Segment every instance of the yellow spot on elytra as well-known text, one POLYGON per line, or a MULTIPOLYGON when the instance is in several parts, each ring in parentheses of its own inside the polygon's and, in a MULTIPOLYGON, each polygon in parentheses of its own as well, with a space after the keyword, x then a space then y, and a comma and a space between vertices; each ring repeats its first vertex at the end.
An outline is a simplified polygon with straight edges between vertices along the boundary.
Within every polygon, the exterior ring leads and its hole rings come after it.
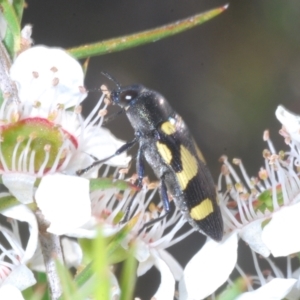
POLYGON ((175 133, 176 131, 176 129, 174 125, 168 121, 164 122, 161 126, 161 129, 165 134, 170 135, 175 133))
POLYGON ((167 145, 158 141, 156 143, 157 148, 159 152, 159 153, 168 165, 169 164, 170 164, 172 159, 172 155, 171 151, 167 145))
POLYGON ((196 176, 198 169, 198 164, 196 159, 187 148, 182 145, 180 147, 180 152, 182 167, 182 171, 176 173, 177 178, 179 183, 182 190, 185 190, 186 187, 192 178, 196 176))
POLYGON ((214 211, 213 205, 212 201, 208 198, 207 198, 204 200, 199 204, 191 209, 190 214, 191 217, 195 220, 202 220, 204 219, 214 211))

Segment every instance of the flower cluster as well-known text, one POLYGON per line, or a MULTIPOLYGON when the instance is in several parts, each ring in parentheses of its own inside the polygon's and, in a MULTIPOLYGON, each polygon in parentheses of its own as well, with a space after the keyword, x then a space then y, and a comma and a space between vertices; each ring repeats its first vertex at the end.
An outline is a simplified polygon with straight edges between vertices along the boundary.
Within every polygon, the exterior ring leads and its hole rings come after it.
MULTIPOLYGON (((46 272, 38 235, 47 233, 63 237, 62 246, 67 267, 82 268, 85 254, 79 243, 72 238, 94 240, 100 225, 105 238, 112 239, 119 233, 126 233, 118 242, 120 247, 129 253, 131 246, 135 248, 134 256, 138 262, 137 276, 141 276, 154 266, 158 269, 161 275, 161 282, 154 295, 154 299, 173 300, 177 280, 179 284, 179 300, 203 299, 213 294, 227 282, 229 287, 240 285, 240 290, 234 299, 283 299, 296 300, 300 292, 299 267, 292 271, 291 255, 300 251, 300 242, 297 238, 297 230, 300 225, 300 181, 299 177, 300 129, 300 118, 279 105, 275 115, 284 126, 280 132, 291 149, 287 152, 277 152, 266 131, 263 136, 269 148, 263 152, 265 164, 254 179, 249 177, 240 159, 234 159, 232 165, 224 155, 221 159, 222 167, 218 184, 219 198, 224 224, 224 237, 220 244, 208 238, 205 244, 183 269, 166 249, 188 236, 194 229, 184 233, 180 231, 185 221, 179 210, 175 209, 171 215, 147 228, 145 224, 163 214, 162 204, 155 205, 152 200, 157 193, 158 185, 145 180, 140 190, 130 183, 136 179, 126 179, 124 170, 131 159, 127 154, 112 155, 125 143, 115 138, 108 130, 101 128, 108 104, 106 87, 102 88, 102 95, 89 115, 85 119, 81 113, 81 105, 87 94, 84 85, 84 73, 80 64, 62 49, 41 46, 29 47, 31 43, 29 28, 22 32, 24 40, 24 51, 18 55, 10 69, 9 79, 16 85, 17 93, 13 98, 10 93, 3 93, 3 101, 0 108, 0 171, 2 184, 8 191, 0 193, 0 213, 7 218, 8 223, 0 228, 4 243, 0 245, 0 298, 24 299, 21 292, 37 283, 33 271, 46 272), (243 239, 251 251, 257 276, 246 275, 237 263, 239 245, 243 239), (17 221, 27 222, 29 230, 29 237, 24 248, 17 221), (287 258, 287 270, 285 275, 268 256, 277 257, 283 256, 287 258), (256 254, 262 256, 269 266, 267 270, 261 271, 256 254), (231 279, 234 269, 240 274, 242 284, 237 284, 231 279), (92 168, 87 168, 98 160, 106 161, 92 168), (36 215, 41 215, 45 222, 42 228, 36 215), (112 178, 107 178, 110 168, 114 169, 112 178), (98 176, 100 168, 103 174, 98 176)), ((116 278, 111 272, 111 297, 118 300, 121 292, 116 278)))
MULTIPOLYGON (((160 205, 156 206, 151 202, 157 191, 157 184, 145 181, 141 190, 135 189, 130 180, 124 181, 124 170, 131 158, 124 153, 105 161, 103 175, 98 178, 98 171, 103 163, 79 176, 77 171, 86 169, 96 160, 101 160, 111 156, 124 142, 117 139, 106 129, 101 127, 108 103, 106 90, 103 86, 103 94, 89 115, 85 119, 81 113, 81 104, 87 95, 83 82, 84 74, 81 65, 62 49, 35 46, 19 54, 10 70, 10 77, 16 85, 18 92, 16 100, 9 95, 5 97, 0 109, 1 140, 0 145, 0 171, 3 184, 9 191, 0 195, 0 202, 4 203, 1 214, 13 220, 27 222, 29 226, 29 239, 24 249, 20 241, 20 235, 13 225, 13 230, 5 229, 1 230, 11 245, 9 249, 1 247, 3 258, 8 257, 11 262, 3 264, 1 292, 10 296, 14 288, 22 300, 20 292, 36 283, 32 271, 46 272, 41 249, 38 240, 38 231, 84 239, 94 239, 97 234, 97 229, 100 224, 105 237, 112 237, 122 230, 130 229, 120 245, 128 251, 134 241, 136 249, 135 256, 139 263, 136 276, 141 276, 154 266, 161 272, 161 283, 155 295, 156 299, 172 299, 175 289, 175 282, 182 277, 182 268, 177 262, 165 249, 189 235, 192 230, 182 234, 177 234, 185 222, 180 212, 176 209, 169 219, 156 223, 150 228, 144 228, 144 224, 157 217, 164 210, 160 205), (45 220, 46 228, 41 228, 36 219, 36 214, 41 214, 45 220), (112 179, 106 178, 112 166, 115 170, 112 179), (17 284, 15 272, 24 285, 17 284), (128 224, 121 219, 131 220, 128 224), (126 214, 129 206, 131 210, 126 214)), ((81 265, 84 254, 78 242, 64 238, 61 246, 65 254, 65 263, 67 267, 77 267, 81 265)), ((121 293, 112 274, 113 293, 116 297, 121 293)))
MULTIPOLYGON (((247 173, 240 159, 234 159, 233 164, 239 167, 241 177, 225 156, 220 159, 223 164, 218 184, 219 196, 225 230, 223 241, 219 244, 211 240, 207 241, 203 248, 194 256, 185 269, 183 279, 180 286, 182 299, 203 299, 214 292, 229 279, 230 275, 236 266, 243 273, 236 263, 238 258, 238 244, 240 239, 247 243, 253 252, 258 254, 272 262, 268 258, 272 253, 273 257, 289 256, 300 251, 300 241, 297 237, 300 208, 299 152, 300 148, 300 118, 288 111, 280 105, 276 111, 276 116, 283 126, 280 132, 289 146, 291 151, 277 153, 274 146, 269 137, 269 131, 264 132, 264 138, 269 148, 263 151, 265 165, 258 173, 258 177, 250 178, 247 173), (204 285, 199 289, 199 282, 204 285)), ((244 289, 249 290, 236 299, 281 299, 292 292, 299 296, 299 274, 289 271, 286 278, 273 269, 273 276, 266 278, 259 276, 259 283, 262 287, 254 291, 250 284, 244 284, 244 289)), ((258 262, 254 261, 258 274, 258 262)), ((286 299, 299 299, 291 296, 286 299)))

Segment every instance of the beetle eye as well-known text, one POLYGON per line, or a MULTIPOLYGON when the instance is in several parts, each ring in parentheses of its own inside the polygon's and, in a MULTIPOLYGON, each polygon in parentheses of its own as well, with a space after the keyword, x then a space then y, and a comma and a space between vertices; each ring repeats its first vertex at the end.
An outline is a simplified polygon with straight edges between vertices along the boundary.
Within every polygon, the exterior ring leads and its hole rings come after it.
POLYGON ((120 101, 125 102, 130 102, 130 101, 138 96, 138 92, 134 90, 129 90, 122 92, 120 96, 120 101))

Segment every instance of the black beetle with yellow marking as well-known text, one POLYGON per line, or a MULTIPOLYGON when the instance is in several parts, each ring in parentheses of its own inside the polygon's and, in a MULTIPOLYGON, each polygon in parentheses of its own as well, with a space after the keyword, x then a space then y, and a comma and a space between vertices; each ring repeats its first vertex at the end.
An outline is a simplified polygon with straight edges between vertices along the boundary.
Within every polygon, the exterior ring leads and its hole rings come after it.
MULTIPOLYGON (((133 85, 122 87, 108 75, 106 75, 116 83, 117 89, 111 92, 111 99, 113 103, 119 105, 125 112, 131 124, 135 131, 135 138, 121 147, 118 151, 107 159, 126 151, 138 142, 139 146, 137 161, 138 185, 142 185, 142 180, 144 176, 144 159, 149 163, 157 177, 160 178, 160 193, 163 204, 165 210, 165 214, 151 222, 151 224, 164 218, 170 211, 169 201, 167 191, 171 194, 176 204, 190 224, 196 229, 217 241, 221 241, 223 234, 223 223, 221 213, 217 201, 216 189, 211 175, 203 159, 202 155, 185 123, 182 119, 173 109, 162 95, 141 85, 133 85)), ((96 161, 91 167, 99 163, 103 161, 96 161)), ((79 171, 80 175, 88 169, 79 171)))

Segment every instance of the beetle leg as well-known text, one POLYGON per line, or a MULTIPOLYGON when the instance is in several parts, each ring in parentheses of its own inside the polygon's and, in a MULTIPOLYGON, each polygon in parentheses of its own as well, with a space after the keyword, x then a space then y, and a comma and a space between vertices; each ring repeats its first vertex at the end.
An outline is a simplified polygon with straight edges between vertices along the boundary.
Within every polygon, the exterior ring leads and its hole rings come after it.
POLYGON ((79 170, 75 173, 79 176, 80 176, 96 166, 103 163, 116 156, 130 149, 138 140, 138 136, 136 136, 132 141, 128 142, 123 145, 112 155, 104 159, 96 161, 86 168, 84 169, 79 170))
POLYGON ((167 188, 165 183, 165 179, 163 175, 161 178, 160 185, 160 191, 161 201, 162 201, 165 212, 163 215, 148 222, 144 224, 142 228, 139 230, 139 234, 140 233, 146 228, 164 219, 169 214, 171 210, 170 208, 170 204, 167 192, 167 188))
MULTIPOLYGON (((137 167, 138 180, 137 187, 140 188, 142 187, 142 183, 144 176, 144 172, 145 168, 144 164, 143 147, 140 147, 138 151, 137 158, 136 169, 137 167)), ((130 210, 133 202, 135 198, 137 195, 138 191, 136 191, 132 197, 132 198, 130 201, 130 202, 126 208, 125 214, 121 221, 120 220, 120 224, 126 223, 129 219, 130 210)))

